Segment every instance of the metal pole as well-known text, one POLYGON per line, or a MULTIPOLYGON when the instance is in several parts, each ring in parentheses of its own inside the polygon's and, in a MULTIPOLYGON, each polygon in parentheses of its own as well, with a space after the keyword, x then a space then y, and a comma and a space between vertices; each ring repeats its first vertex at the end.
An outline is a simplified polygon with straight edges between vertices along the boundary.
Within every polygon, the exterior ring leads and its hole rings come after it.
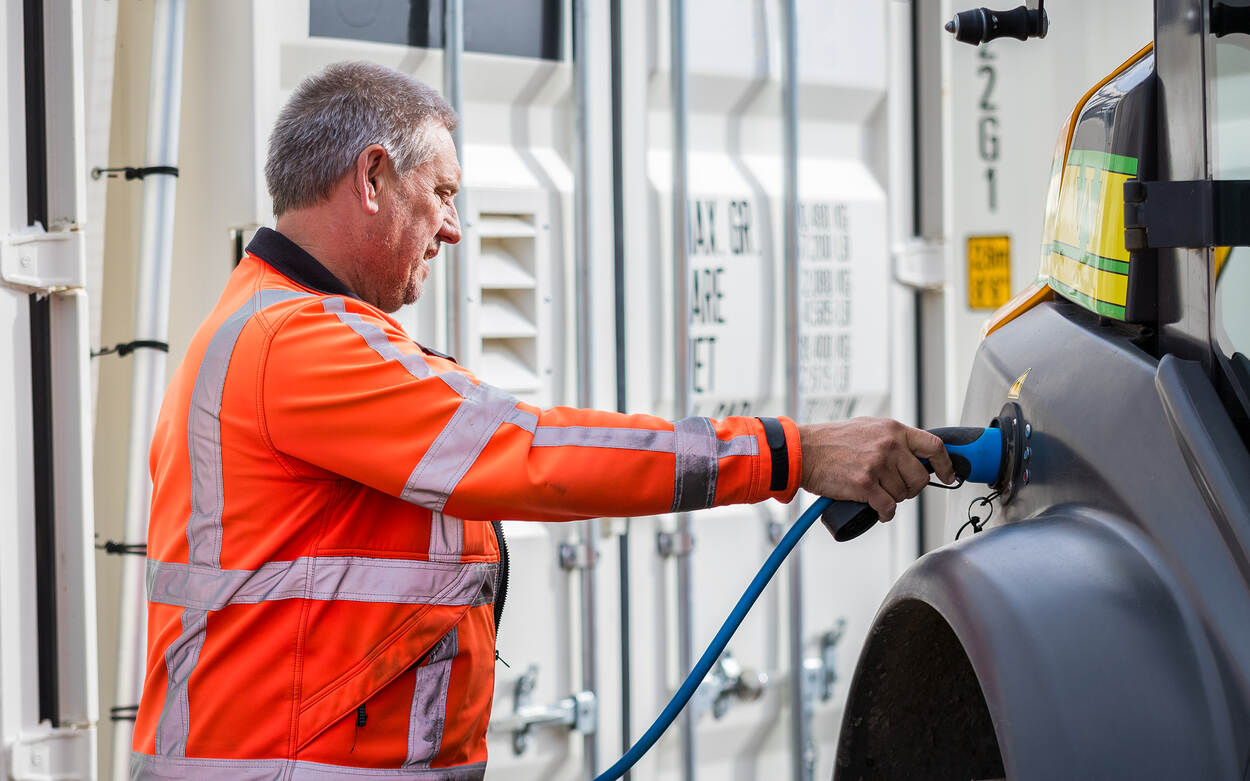
MULTIPOLYGON (((589 117, 590 89, 588 76, 589 62, 588 30, 586 0, 573 0, 573 69, 575 94, 577 147, 575 197, 575 221, 577 260, 575 264, 576 310, 577 389, 579 406, 587 408, 593 405, 592 341, 593 309, 591 275, 592 253, 592 234, 590 212, 591 175, 590 170, 589 117)), ((588 519, 582 523, 581 540, 585 558, 580 572, 582 625, 582 691, 597 693, 597 613, 596 572, 599 519, 588 519)), ((584 734, 584 761, 587 778, 598 774, 598 729, 584 734)))
MULTIPOLYGON (((137 338, 167 342, 170 281, 176 187, 176 176, 160 175, 143 178, 143 199, 135 332, 137 338)), ((145 166, 177 166, 185 10, 185 0, 156 0, 154 14, 145 159, 145 166)), ((137 350, 132 357, 133 364, 125 512, 125 540, 132 543, 146 540, 151 488, 148 467, 148 452, 166 382, 166 353, 158 350, 137 350)), ((145 562, 138 556, 125 556, 123 564, 116 703, 121 708, 139 703, 144 672, 144 654, 146 643, 145 562)), ((126 721, 114 722, 113 778, 129 778, 129 760, 133 723, 126 721)))
MULTIPOLYGON (((670 66, 673 134, 672 143, 672 207, 673 309, 675 361, 674 374, 676 418, 684 418, 691 414, 691 373, 689 325, 689 260, 687 252, 688 213, 687 148, 687 75, 685 53, 685 0, 670 0, 670 66)), ((694 663, 693 630, 692 531, 691 519, 689 513, 679 513, 677 520, 679 545, 677 559, 679 669, 684 673, 692 668, 694 663)), ((681 715, 682 757, 683 778, 687 781, 695 780, 696 753, 694 711, 688 707, 681 715)))
MULTIPOLYGON (((443 95, 462 120, 452 132, 452 138, 460 158, 462 170, 465 162, 463 123, 463 75, 464 25, 463 0, 444 0, 443 12, 443 95)), ((468 309, 466 304, 470 299, 470 278, 462 245, 445 245, 443 249, 447 271, 446 300, 447 343, 449 352, 463 362, 471 360, 469 345, 468 309)), ((454 202, 467 235, 467 196, 463 184, 454 202)))
MULTIPOLYGON (((799 310, 800 304, 798 234, 798 94, 797 15, 795 0, 784 0, 782 29, 784 37, 782 67, 783 155, 784 308, 786 319, 786 410, 797 421, 801 415, 801 390, 799 384, 799 310)), ((811 735, 811 704, 807 694, 804 672, 803 575, 801 552, 796 552, 788 564, 789 606, 789 648, 791 677, 792 767, 794 781, 810 781, 814 771, 814 747, 811 735)), ((798 510, 793 504, 790 510, 792 517, 798 510)))
MULTIPOLYGON (((621 0, 609 0, 610 28, 612 114, 612 159, 614 270, 614 306, 616 361, 616 407, 618 412, 627 412, 626 384, 626 319, 624 228, 623 85, 623 48, 622 43, 623 9, 621 0)), ((630 578, 630 519, 626 517, 624 528, 618 540, 620 635, 621 729, 621 751, 626 751, 632 744, 632 700, 630 578)), ((631 775, 628 770, 624 776, 625 781, 630 781, 631 775)))

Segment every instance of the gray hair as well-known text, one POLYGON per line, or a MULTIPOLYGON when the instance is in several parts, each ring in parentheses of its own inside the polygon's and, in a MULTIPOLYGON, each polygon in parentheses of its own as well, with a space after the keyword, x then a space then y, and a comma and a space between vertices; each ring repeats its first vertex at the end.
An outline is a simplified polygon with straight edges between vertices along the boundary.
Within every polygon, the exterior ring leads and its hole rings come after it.
POLYGON ((352 167, 362 149, 377 142, 386 150, 398 175, 428 161, 433 154, 425 132, 433 122, 453 130, 459 120, 450 105, 432 88, 406 74, 369 62, 342 62, 329 65, 323 71, 302 81, 282 110, 270 137, 265 174, 275 217, 293 209, 310 206, 328 197, 335 183, 352 167))

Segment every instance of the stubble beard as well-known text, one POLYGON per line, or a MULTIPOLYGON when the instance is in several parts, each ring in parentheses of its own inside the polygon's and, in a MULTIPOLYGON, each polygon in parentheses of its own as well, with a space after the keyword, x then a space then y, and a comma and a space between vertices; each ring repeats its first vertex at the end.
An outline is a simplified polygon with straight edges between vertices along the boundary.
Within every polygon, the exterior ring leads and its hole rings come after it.
POLYGON ((425 281, 428 277, 429 271, 428 261, 422 259, 415 264, 408 278, 404 287, 402 300, 405 305, 414 304, 422 295, 425 281))

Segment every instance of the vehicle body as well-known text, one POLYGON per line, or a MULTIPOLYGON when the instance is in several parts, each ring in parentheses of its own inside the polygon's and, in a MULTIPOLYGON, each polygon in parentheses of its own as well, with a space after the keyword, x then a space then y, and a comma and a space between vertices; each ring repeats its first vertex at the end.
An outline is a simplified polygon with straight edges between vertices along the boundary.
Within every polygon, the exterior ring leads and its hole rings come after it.
POLYGON ((1082 98, 1059 140, 1046 212, 1040 280, 995 315, 973 363, 961 424, 986 425, 1010 400, 1020 406, 1028 436, 1021 479, 997 497, 991 518, 971 485, 953 494, 947 507, 946 541, 975 514, 986 530, 924 555, 894 584, 870 630, 848 695, 834 778, 1244 778, 1250 749, 1250 428, 1247 424, 1250 333, 1242 303, 1249 291, 1243 196, 1250 139, 1238 125, 1250 110, 1250 45, 1239 13, 1207 0, 1156 0, 1155 41, 1082 98))

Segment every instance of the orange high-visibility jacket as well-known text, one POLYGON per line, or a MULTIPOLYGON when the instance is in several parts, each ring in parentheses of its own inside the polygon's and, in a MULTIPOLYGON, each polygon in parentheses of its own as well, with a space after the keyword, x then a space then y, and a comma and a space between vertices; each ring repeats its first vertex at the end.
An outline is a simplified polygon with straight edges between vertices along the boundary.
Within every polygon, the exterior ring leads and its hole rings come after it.
POLYGON ((536 409, 478 380, 451 360, 418 346, 388 315, 357 299, 309 254, 275 231, 261 230, 192 342, 166 393, 150 453, 153 488, 147 554, 148 635, 146 676, 133 739, 132 778, 324 779, 373 775, 394 779, 478 779, 484 772, 492 691, 500 549, 492 519, 560 520, 650 514, 794 496, 801 470, 797 428, 786 418, 666 419, 570 408, 536 409))

